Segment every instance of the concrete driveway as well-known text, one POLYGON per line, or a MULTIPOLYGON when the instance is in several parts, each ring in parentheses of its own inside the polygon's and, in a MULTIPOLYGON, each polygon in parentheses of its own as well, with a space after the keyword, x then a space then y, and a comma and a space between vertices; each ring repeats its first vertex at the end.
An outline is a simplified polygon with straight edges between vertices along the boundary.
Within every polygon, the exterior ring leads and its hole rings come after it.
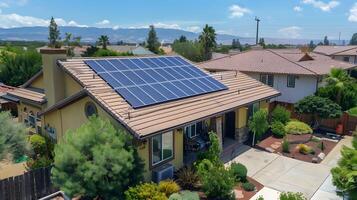
POLYGON ((267 187, 281 192, 286 191, 297 192, 301 192, 309 199, 313 198, 314 199, 332 199, 342 199, 334 194, 334 189, 331 183, 330 174, 330 169, 335 166, 340 156, 340 150, 343 144, 350 144, 351 140, 351 137, 345 137, 330 153, 321 164, 315 164, 301 161, 275 154, 251 148, 247 150, 247 146, 241 147, 245 150, 230 162, 238 162, 244 164, 248 169, 248 176, 252 177, 267 187))

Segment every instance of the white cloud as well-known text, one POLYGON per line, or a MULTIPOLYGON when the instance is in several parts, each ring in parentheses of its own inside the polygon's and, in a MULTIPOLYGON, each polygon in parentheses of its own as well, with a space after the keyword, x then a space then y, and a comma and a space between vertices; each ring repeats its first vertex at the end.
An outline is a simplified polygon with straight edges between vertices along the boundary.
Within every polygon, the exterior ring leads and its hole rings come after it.
POLYGON ((10 6, 8 4, 4 2, 0 2, 0 8, 8 8, 10 6))
POLYGON ((201 27, 197 26, 190 26, 186 28, 187 31, 194 32, 196 33, 201 31, 201 27))
POLYGON ((109 25, 110 23, 110 21, 106 19, 105 19, 101 21, 96 23, 98 25, 109 25))
POLYGON ((307 4, 309 4, 326 12, 327 11, 329 11, 338 6, 340 3, 339 1, 333 0, 326 3, 320 0, 303 0, 302 3, 307 4))
POLYGON ((154 23, 154 25, 153 23, 154 27, 158 28, 171 29, 182 29, 178 24, 174 23, 175 24, 170 24, 158 22, 159 23, 154 23))
POLYGON ((289 38, 298 38, 302 35, 300 33, 302 29, 303 28, 296 26, 290 26, 292 27, 287 27, 279 29, 278 32, 278 33, 284 37, 289 38))
POLYGON ((78 23, 72 20, 68 22, 67 26, 83 27, 89 27, 86 25, 78 24, 78 23))
POLYGON ((229 7, 230 14, 230 18, 238 18, 242 17, 246 14, 252 13, 250 12, 252 11, 248 9, 240 6, 238 5, 233 5, 229 7))
POLYGON ((355 3, 353 7, 349 10, 349 15, 348 20, 352 22, 357 22, 357 3, 355 3))
POLYGON ((114 31, 115 30, 119 29, 119 27, 120 26, 116 25, 112 27, 114 31))
POLYGON ((297 12, 301 12, 302 10, 303 9, 299 6, 296 6, 292 9, 297 12))

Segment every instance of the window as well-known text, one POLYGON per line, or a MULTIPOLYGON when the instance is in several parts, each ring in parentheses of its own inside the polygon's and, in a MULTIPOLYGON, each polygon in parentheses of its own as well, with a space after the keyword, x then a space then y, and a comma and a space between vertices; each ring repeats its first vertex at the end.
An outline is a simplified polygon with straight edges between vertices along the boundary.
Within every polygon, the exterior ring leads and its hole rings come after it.
POLYGON ((287 78, 287 87, 291 88, 295 88, 295 82, 296 76, 292 75, 288 75, 287 78))
POLYGON ((90 102, 87 102, 85 105, 85 114, 88 118, 89 117, 93 115, 97 115, 97 109, 94 103, 90 102))
POLYGON ((169 132, 159 135, 153 137, 151 142, 152 158, 152 165, 155 165, 162 162, 167 160, 173 157, 173 131, 169 132))
POLYGON ((348 62, 350 61, 350 58, 346 56, 347 57, 343 57, 343 61, 348 62))
POLYGON ((193 125, 186 126, 185 129, 185 133, 187 137, 192 138, 197 136, 198 135, 197 131, 196 124, 191 124, 193 125))
POLYGON ((260 81, 263 83, 272 87, 274 86, 274 75, 270 74, 261 74, 260 77, 260 81))

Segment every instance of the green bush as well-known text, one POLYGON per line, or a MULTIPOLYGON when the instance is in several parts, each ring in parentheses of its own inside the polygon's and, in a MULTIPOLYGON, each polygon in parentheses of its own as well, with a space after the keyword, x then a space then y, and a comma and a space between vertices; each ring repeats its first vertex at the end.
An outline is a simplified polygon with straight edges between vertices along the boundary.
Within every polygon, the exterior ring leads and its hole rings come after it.
POLYGON ((300 153, 303 154, 307 155, 308 154, 314 154, 314 150, 310 147, 305 144, 299 144, 298 147, 300 153))
POLYGON ((290 144, 288 140, 287 141, 285 137, 282 144, 282 151, 285 153, 290 153, 290 144))
POLYGON ((125 190, 125 199, 128 200, 144 200, 148 199, 155 200, 167 200, 167 198, 164 193, 160 192, 159 187, 157 184, 153 183, 144 183, 134 187, 130 187, 126 192, 125 190))
POLYGON ((285 127, 285 132, 288 134, 294 134, 298 135, 307 134, 312 134, 313 132, 313 131, 310 126, 305 123, 298 121, 289 121, 285 127))
POLYGON ((53 160, 50 159, 45 156, 40 156, 42 157, 39 157, 35 159, 29 159, 26 164, 28 169, 32 170, 36 169, 50 166, 52 164, 53 160))
POLYGON ((119 53, 118 52, 107 49, 99 49, 94 53, 94 57, 100 57, 115 56, 119 56, 119 53))
POLYGON ((352 108, 347 111, 349 115, 357 117, 357 107, 353 107, 355 108, 352 108))
POLYGON ((184 189, 193 189, 197 187, 199 180, 198 174, 196 172, 193 167, 189 166, 181 168, 176 174, 177 178, 177 183, 184 189))
POLYGON ((179 192, 181 189, 179 185, 175 182, 171 180, 164 180, 166 181, 161 181, 158 186, 159 187, 159 191, 165 194, 167 198, 168 197, 171 195, 171 194, 179 192))
POLYGON ((202 185, 202 189, 207 196, 208 198, 224 200, 230 199, 234 199, 233 186, 234 188, 235 183, 235 179, 233 178, 231 173, 223 166, 215 166, 208 169, 207 173, 204 173, 201 177, 200 175, 202 185))
POLYGON ((284 192, 280 194, 279 199, 280 200, 307 200, 303 195, 302 193, 285 192, 284 192))
POLYGON ((263 196, 259 196, 256 200, 264 200, 264 197, 263 196))
POLYGON ((274 136, 274 137, 279 138, 283 138, 285 135, 285 127, 283 123, 279 121, 274 121, 271 126, 271 130, 274 136))
POLYGON ((285 125, 288 121, 289 123, 290 119, 291 113, 283 107, 278 105, 272 112, 272 118, 273 122, 277 122, 276 121, 283 123, 285 125))
POLYGON ((249 182, 246 182, 242 184, 242 188, 246 191, 254 191, 255 189, 255 185, 249 182))
POLYGON ((230 169, 235 178, 236 181, 239 182, 246 182, 247 178, 247 169, 243 164, 237 163, 232 163, 230 167, 230 169))
POLYGON ((189 191, 185 190, 187 191, 182 191, 179 193, 175 193, 170 196, 169 200, 198 200, 200 199, 198 194, 197 192, 193 192, 189 191))
POLYGON ((29 140, 32 147, 36 155, 37 154, 42 155, 46 154, 46 141, 44 137, 38 134, 33 134, 35 135, 31 135, 29 140))

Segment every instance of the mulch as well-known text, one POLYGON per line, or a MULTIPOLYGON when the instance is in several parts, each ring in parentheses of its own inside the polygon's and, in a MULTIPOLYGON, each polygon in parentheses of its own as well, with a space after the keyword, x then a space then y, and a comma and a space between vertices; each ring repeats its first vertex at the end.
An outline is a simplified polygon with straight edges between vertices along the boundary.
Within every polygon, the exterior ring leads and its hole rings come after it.
POLYGON ((323 152, 319 147, 319 143, 321 142, 316 142, 309 140, 306 139, 312 136, 308 134, 306 135, 295 135, 287 138, 290 142, 290 153, 284 153, 282 150, 282 145, 283 139, 281 138, 276 138, 272 136, 269 137, 260 142, 257 146, 259 148, 270 152, 275 153, 286 156, 292 158, 307 162, 312 162, 313 158, 318 159, 314 161, 317 163, 319 163, 323 160, 317 157, 322 152, 327 156, 330 151, 337 145, 337 142, 332 141, 322 138, 318 138, 323 142, 324 146, 324 148, 323 152), (315 152, 315 154, 307 154, 307 155, 299 153, 298 145, 300 144, 302 143, 312 148, 315 152))

